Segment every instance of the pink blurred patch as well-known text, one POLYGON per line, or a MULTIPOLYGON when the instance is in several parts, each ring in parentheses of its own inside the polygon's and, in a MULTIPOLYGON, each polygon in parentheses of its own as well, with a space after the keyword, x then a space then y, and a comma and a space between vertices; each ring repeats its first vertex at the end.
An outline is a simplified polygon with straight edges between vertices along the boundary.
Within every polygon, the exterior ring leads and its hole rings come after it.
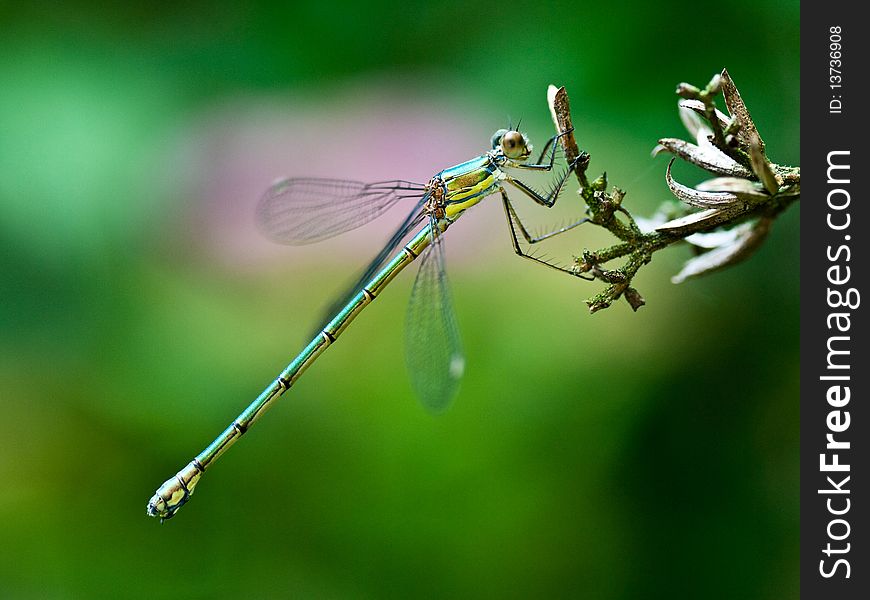
MULTIPOLYGON (((371 224, 330 241, 290 249, 267 240, 255 225, 256 204, 271 182, 283 176, 333 177, 366 181, 401 179, 425 183, 434 173, 486 151, 491 133, 501 123, 488 123, 487 117, 452 98, 382 84, 343 89, 341 96, 327 95, 322 98, 289 94, 285 97, 239 97, 211 109, 184 144, 192 156, 194 189, 187 209, 188 231, 201 251, 227 268, 248 269, 273 265, 277 260, 302 264, 350 261, 361 267, 373 255, 409 209, 398 207, 371 224)), ((451 235, 451 244, 460 243, 470 235, 451 235)))

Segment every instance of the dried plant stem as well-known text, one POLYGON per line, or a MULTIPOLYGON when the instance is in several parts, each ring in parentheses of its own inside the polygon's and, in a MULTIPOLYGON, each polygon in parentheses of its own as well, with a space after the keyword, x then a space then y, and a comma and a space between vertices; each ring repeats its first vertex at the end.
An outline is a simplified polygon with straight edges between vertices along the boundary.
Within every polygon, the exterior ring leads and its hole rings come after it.
POLYGON ((590 274, 608 284, 604 290, 585 301, 592 313, 605 308, 623 296, 636 311, 645 300, 630 284, 642 266, 650 262, 655 252, 697 234, 702 234, 721 228, 734 228, 727 244, 707 254, 704 263, 687 264, 682 273, 674 278, 674 282, 732 264, 750 255, 764 240, 774 219, 799 197, 800 169, 772 164, 767 160, 763 143, 727 71, 722 71, 703 91, 684 83, 678 87, 677 93, 695 104, 686 104, 684 108, 693 110, 708 122, 709 141, 724 157, 680 140, 661 140, 661 148, 724 177, 707 182, 722 187, 712 192, 700 186, 694 190, 672 180, 668 167, 667 180, 672 192, 686 204, 706 210, 690 212, 659 226, 652 232, 643 232, 628 210, 621 205, 626 193, 616 187, 609 190, 605 173, 590 182, 587 173, 591 156, 579 148, 573 128, 567 91, 550 85, 547 96, 552 118, 562 146, 569 163, 580 157, 575 172, 580 186, 579 193, 586 205, 590 222, 607 230, 621 242, 598 250, 584 250, 576 260, 576 274, 590 274), (712 98, 724 87, 731 119, 716 109, 712 98), (619 259, 625 259, 619 267, 608 269, 603 265, 619 259), (740 229, 733 226, 751 222, 751 228, 740 229))

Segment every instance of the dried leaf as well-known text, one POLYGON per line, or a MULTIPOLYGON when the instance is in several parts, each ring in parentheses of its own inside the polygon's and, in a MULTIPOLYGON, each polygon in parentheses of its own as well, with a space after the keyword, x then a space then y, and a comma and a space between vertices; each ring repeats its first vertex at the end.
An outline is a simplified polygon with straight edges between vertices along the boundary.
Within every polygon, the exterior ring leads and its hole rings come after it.
POLYGON ((717 208, 733 204, 742 201, 737 195, 727 192, 709 192, 701 191, 684 185, 674 180, 671 174, 671 168, 675 159, 671 159, 666 171, 666 181, 673 194, 679 199, 692 206, 703 208, 717 208))
POLYGON ((580 152, 573 129, 570 113, 570 107, 567 93, 564 87, 557 87, 552 84, 548 86, 547 95, 548 104, 555 128, 560 133, 571 132, 566 135, 562 136, 559 140, 565 153, 565 157, 569 163, 579 156, 580 152))
MULTIPOLYGON (((706 119, 706 109, 704 103, 699 100, 690 99, 688 100, 682 100, 678 102, 680 117, 686 127, 694 137, 697 133, 691 129, 687 123, 687 119, 697 119, 702 118, 706 119)), ((723 132, 731 123, 731 119, 716 108, 715 113, 723 132)), ((706 120, 701 122, 706 124, 706 120)))
POLYGON ((761 148, 758 144, 752 143, 749 149, 750 159, 753 170, 770 194, 776 194, 779 188, 779 182, 761 148))
POLYGON ((729 177, 719 177, 702 182, 695 186, 695 189, 702 191, 717 192, 727 192, 732 193, 745 200, 754 201, 762 201, 766 200, 770 197, 759 183, 753 182, 746 179, 729 177))
POLYGON ((704 253, 687 261, 680 272, 672 278, 672 283, 680 283, 691 277, 696 277, 737 263, 751 256, 760 246, 768 234, 772 222, 771 218, 763 218, 749 227, 741 227, 739 234, 735 236, 731 242, 704 253))
POLYGON ((678 114, 685 128, 691 135, 693 139, 698 139, 700 133, 705 130, 709 132, 709 128, 703 118, 691 110, 683 108, 683 102, 697 102, 703 106, 703 104, 694 100, 682 100, 678 105, 678 114))
POLYGON ((739 203, 723 208, 705 210, 672 220, 657 227, 657 231, 672 233, 679 235, 702 229, 712 228, 740 215, 742 213, 747 211, 748 207, 743 203, 739 203))
POLYGON ((711 145, 704 148, 677 138, 664 138, 659 141, 659 145, 665 150, 714 174, 725 176, 750 178, 754 175, 747 169, 711 145))
POLYGON ((748 148, 754 143, 758 144, 762 153, 764 153, 764 143, 760 136, 748 110, 727 70, 723 69, 721 76, 721 85, 726 106, 732 118, 736 118, 740 123, 740 128, 736 135, 739 142, 744 148, 748 148))

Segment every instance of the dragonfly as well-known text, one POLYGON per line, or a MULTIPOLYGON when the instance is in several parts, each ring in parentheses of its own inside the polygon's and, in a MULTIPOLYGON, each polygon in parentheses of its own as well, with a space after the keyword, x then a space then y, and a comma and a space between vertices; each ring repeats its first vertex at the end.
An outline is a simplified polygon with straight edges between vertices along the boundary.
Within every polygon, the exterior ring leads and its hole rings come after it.
POLYGON ((335 179, 289 178, 273 183, 258 205, 258 221, 265 234, 277 241, 297 245, 317 242, 360 227, 400 203, 412 206, 404 220, 344 296, 336 301, 326 321, 300 353, 216 439, 157 490, 147 505, 147 515, 169 520, 191 497, 204 472, 258 421, 277 399, 292 387, 308 367, 335 342, 359 313, 376 299, 400 271, 419 258, 421 263, 411 292, 406 319, 406 360, 412 386, 424 405, 435 413, 445 410, 457 392, 465 362, 444 268, 444 234, 461 216, 488 196, 500 193, 515 253, 525 258, 578 277, 575 271, 525 251, 521 246, 517 231, 530 245, 576 227, 589 219, 584 218, 539 236, 530 235, 513 206, 504 186, 510 185, 543 207, 552 207, 580 158, 573 161, 552 181, 547 194, 540 193, 511 174, 524 170, 550 172, 554 169, 558 139, 571 133, 571 129, 549 138, 536 162, 529 162, 533 149, 527 135, 512 127, 494 132, 488 152, 437 173, 424 185, 399 180, 370 183, 335 179))

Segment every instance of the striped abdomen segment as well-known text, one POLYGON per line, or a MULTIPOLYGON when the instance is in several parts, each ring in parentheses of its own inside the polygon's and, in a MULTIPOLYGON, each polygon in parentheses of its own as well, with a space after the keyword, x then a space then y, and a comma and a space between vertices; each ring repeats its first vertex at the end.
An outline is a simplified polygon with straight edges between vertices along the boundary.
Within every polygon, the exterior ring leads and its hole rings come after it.
POLYGON ((392 259, 362 290, 355 295, 306 347, 239 417, 207 448, 197 458, 205 468, 262 416, 275 400, 294 384, 301 375, 339 336, 362 310, 375 299, 383 289, 400 271, 414 260, 430 242, 429 226, 420 232, 404 247, 392 259))
MULTIPOLYGON (((277 398, 290 388, 301 375, 338 337, 365 306, 371 303, 384 288, 402 269, 415 260, 431 241, 431 225, 427 225, 391 259, 389 263, 369 281, 282 372, 209 446, 173 477, 166 481, 157 491, 148 504, 148 515, 169 519, 189 499, 203 472, 219 457, 261 417, 277 398)), ((447 224, 443 223, 440 228, 446 228, 447 224)))

